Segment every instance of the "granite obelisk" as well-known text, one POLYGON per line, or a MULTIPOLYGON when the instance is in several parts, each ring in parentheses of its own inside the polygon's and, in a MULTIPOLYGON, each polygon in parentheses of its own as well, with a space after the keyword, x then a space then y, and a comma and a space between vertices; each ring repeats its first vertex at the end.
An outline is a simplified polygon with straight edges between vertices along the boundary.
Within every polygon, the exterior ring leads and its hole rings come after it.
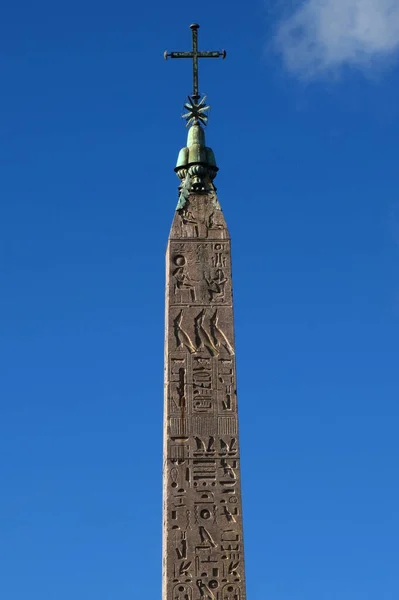
POLYGON ((198 25, 193 25, 193 52, 164 54, 173 58, 194 58, 194 90, 186 105, 188 130, 187 146, 180 151, 175 171, 180 179, 179 197, 168 242, 166 265, 165 403, 164 416, 163 600, 246 600, 245 584, 236 380, 230 238, 216 192, 214 180, 218 170, 213 152, 205 144, 206 101, 198 92, 198 58, 224 56, 223 52, 198 53, 197 38, 198 25))

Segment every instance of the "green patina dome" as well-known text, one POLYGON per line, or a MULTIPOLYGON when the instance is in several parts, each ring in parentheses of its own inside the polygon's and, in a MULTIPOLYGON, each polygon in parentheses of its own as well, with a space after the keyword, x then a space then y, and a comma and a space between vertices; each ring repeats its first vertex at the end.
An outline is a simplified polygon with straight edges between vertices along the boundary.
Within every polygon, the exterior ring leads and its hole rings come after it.
POLYGON ((205 146, 205 133, 199 123, 194 123, 190 128, 188 132, 187 147, 181 149, 179 153, 175 171, 186 168, 194 164, 200 164, 208 166, 214 170, 218 170, 213 150, 205 146))

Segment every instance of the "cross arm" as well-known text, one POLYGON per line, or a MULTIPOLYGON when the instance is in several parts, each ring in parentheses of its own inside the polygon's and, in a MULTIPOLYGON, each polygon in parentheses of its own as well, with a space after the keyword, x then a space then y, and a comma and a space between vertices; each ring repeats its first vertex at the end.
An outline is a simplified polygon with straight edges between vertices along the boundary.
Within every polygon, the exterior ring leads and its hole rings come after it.
POLYGON ((221 57, 225 59, 227 54, 225 50, 220 51, 203 51, 198 53, 198 57, 201 58, 217 58, 221 57))
MULTIPOLYGON (((226 51, 224 50, 220 52, 218 51, 202 51, 197 53, 197 58, 217 58, 222 57, 224 60, 226 57, 226 51)), ((173 58, 194 58, 193 52, 170 52, 164 51, 164 59, 173 58)))

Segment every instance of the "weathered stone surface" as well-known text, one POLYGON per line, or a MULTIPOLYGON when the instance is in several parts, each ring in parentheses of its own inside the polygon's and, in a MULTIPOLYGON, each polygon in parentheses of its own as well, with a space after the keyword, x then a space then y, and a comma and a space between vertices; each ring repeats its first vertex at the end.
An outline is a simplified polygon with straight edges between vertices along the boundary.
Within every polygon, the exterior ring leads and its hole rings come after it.
POLYGON ((167 257, 165 368, 164 468, 163 600, 246 600, 245 585, 236 384, 230 242, 228 231, 215 192, 201 194, 191 193, 181 210, 175 213, 168 244, 167 257))

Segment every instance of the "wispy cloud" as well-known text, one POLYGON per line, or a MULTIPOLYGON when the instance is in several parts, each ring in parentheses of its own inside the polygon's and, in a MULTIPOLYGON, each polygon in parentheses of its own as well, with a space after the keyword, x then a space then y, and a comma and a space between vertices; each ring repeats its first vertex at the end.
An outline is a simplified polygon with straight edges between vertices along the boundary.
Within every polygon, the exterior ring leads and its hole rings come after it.
POLYGON ((278 24, 274 42, 287 69, 305 78, 310 78, 336 71, 345 66, 354 67, 367 71, 377 66, 397 58, 399 51, 399 0, 304 0, 295 10, 278 24))

